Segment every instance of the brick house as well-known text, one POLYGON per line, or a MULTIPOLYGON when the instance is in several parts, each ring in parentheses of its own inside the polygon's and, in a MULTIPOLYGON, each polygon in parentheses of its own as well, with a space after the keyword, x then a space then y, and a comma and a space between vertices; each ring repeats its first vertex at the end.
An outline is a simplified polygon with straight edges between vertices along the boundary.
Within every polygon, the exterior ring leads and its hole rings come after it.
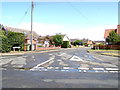
POLYGON ((118 24, 116 29, 105 29, 104 38, 106 39, 109 35, 110 32, 114 30, 116 33, 120 35, 120 24, 119 26, 118 24))
POLYGON ((82 40, 86 47, 87 46, 92 46, 93 45, 93 41, 88 39, 83 38, 82 40))
MULTIPOLYGON (((45 47, 47 46, 48 47, 55 46, 52 44, 54 44, 52 36, 46 35, 48 36, 39 36, 38 41, 39 44, 45 47)), ((71 44, 70 41, 70 40, 67 36, 66 34, 64 35, 62 35, 63 41, 64 43, 64 41, 68 41, 69 42, 69 46, 71 44)))
MULTIPOLYGON (((14 32, 24 33, 26 36, 24 44, 24 51, 26 51, 30 50, 31 40, 31 32, 27 30, 16 28, 10 27, 6 27, 6 31, 7 30, 14 32)), ((33 45, 33 49, 36 50, 37 48, 37 39, 39 35, 35 32, 33 30, 33 40, 32 41, 33 45)))

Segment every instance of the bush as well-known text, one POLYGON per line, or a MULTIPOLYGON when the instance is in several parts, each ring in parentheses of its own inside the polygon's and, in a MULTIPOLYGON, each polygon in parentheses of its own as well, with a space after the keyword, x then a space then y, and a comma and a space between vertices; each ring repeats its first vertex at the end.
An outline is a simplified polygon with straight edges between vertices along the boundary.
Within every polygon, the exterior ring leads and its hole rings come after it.
POLYGON ((8 31, 6 35, 6 31, 2 30, 0 32, 0 52, 10 52, 11 51, 13 46, 20 46, 22 51, 24 49, 24 45, 25 35, 22 33, 20 33, 8 31))
POLYGON ((8 39, 6 35, 5 37, 5 31, 2 31, 1 29, 0 34, 0 52, 4 52, 2 53, 6 52, 10 52, 11 51, 11 47, 12 47, 10 44, 9 40, 8 39))
POLYGON ((63 39, 62 35, 55 35, 54 37, 53 35, 53 40, 55 44, 55 46, 58 46, 63 44, 63 39))
POLYGON ((69 41, 63 41, 63 43, 61 47, 64 48, 69 48, 69 41))

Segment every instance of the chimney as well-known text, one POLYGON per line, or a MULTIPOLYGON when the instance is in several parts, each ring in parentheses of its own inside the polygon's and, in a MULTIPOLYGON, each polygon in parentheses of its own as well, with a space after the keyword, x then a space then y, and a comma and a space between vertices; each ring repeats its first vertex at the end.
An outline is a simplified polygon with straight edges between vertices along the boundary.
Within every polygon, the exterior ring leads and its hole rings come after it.
POLYGON ((120 25, 117 25, 117 34, 119 34, 120 36, 120 25))

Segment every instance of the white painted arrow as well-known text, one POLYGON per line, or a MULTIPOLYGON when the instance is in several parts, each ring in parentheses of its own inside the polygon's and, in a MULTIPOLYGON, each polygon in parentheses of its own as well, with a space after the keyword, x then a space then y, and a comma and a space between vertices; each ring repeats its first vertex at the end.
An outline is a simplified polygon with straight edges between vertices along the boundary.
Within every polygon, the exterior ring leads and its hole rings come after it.
POLYGON ((77 56, 74 55, 70 60, 73 61, 84 61, 82 59, 77 56))

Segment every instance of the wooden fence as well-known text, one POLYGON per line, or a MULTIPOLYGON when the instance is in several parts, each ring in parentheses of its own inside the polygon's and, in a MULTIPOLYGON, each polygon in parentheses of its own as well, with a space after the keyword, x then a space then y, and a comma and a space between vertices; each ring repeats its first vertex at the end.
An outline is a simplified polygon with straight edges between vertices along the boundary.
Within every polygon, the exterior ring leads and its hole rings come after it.
POLYGON ((116 50, 120 50, 120 45, 96 45, 92 47, 94 48, 92 49, 111 49, 116 50))

